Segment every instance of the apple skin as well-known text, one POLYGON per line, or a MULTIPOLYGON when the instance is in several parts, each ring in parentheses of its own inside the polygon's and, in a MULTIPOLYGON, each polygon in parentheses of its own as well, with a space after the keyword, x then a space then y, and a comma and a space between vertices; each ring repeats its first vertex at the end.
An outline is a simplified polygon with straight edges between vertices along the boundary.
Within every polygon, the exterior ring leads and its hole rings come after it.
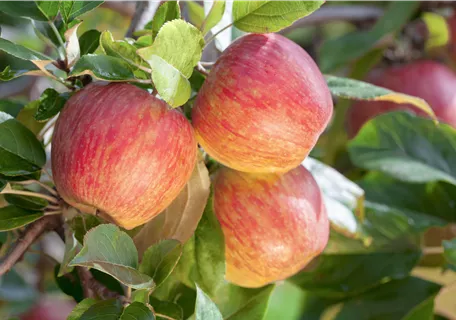
POLYGON ((226 168, 222 168, 215 177, 214 186, 213 208, 222 228, 225 240, 226 274, 227 280, 239 286, 255 288, 263 286, 269 283, 288 278, 304 268, 310 261, 324 250, 329 237, 329 222, 320 189, 310 172, 302 166, 298 167, 284 174, 272 173, 245 173, 226 168))
POLYGON ((27 312, 23 314, 18 317, 22 320, 65 320, 71 312, 76 305, 75 301, 53 298, 45 298, 40 300, 27 312))
POLYGON ((333 107, 331 95, 322 74, 310 56, 297 44, 278 34, 249 34, 238 39, 225 50, 212 69, 196 98, 192 112, 192 121, 198 141, 208 154, 226 166, 243 172, 285 172, 298 166, 309 153, 331 118, 333 107))
MULTIPOLYGON (((433 61, 424 60, 400 66, 395 66, 382 70, 375 70, 368 75, 367 82, 398 92, 419 97, 427 101, 438 118, 456 128, 456 75, 444 65, 433 61)), ((398 104, 386 101, 360 101, 353 104, 348 111, 346 121, 346 127, 350 137, 354 137, 365 123, 372 118, 386 112, 398 110, 410 110, 421 116, 427 116, 423 111, 409 104, 398 104)))
POLYGON ((57 121, 52 142, 52 170, 57 191, 67 203, 87 213, 98 214, 126 229, 131 229, 147 222, 167 207, 183 188, 190 177, 196 162, 197 144, 192 127, 185 117, 176 110, 170 110, 165 102, 132 85, 123 83, 104 85, 94 83, 81 90, 68 100, 57 121))

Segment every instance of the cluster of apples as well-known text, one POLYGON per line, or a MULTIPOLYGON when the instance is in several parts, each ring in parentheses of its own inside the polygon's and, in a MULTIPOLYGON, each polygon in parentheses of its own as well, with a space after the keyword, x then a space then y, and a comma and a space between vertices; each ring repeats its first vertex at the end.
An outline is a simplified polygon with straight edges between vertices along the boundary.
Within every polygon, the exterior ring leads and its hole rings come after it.
POLYGON ((330 120, 333 108, 331 95, 324 79, 316 64, 303 49, 291 41, 277 34, 249 34, 235 41, 220 57, 205 81, 194 103, 192 114, 192 125, 179 110, 171 110, 165 102, 132 85, 123 83, 103 85, 94 83, 81 90, 72 97, 62 111, 55 128, 52 147, 52 167, 57 190, 66 202, 86 213, 97 214, 127 229, 131 229, 150 220, 168 206, 188 181, 196 161, 198 142, 209 155, 225 166, 214 176, 213 208, 225 236, 226 249, 227 279, 240 286, 257 287, 288 277, 300 270, 325 248, 329 235, 329 224, 321 192, 313 177, 301 164, 313 147, 330 120))

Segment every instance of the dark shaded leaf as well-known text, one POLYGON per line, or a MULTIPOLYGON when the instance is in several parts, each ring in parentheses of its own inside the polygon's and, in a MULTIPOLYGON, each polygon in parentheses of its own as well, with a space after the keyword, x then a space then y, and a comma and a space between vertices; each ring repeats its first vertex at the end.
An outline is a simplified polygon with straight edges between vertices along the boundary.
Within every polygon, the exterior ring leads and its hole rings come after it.
POLYGON ((61 291, 70 296, 73 297, 76 302, 81 302, 84 298, 83 293, 83 289, 81 285, 81 281, 77 272, 75 268, 70 272, 62 276, 58 275, 59 271, 62 267, 60 265, 56 265, 54 269, 54 277, 57 284, 61 291))
POLYGON ((89 54, 83 56, 77 61, 69 75, 70 76, 78 76, 87 74, 101 80, 114 81, 125 81, 134 79, 134 75, 133 71, 128 63, 119 58, 102 55, 89 54))
POLYGON ((133 302, 125 308, 119 320, 155 320, 155 316, 152 312, 146 305, 139 302, 133 302))
POLYGON ((170 239, 168 240, 164 240, 152 246, 144 253, 142 261, 139 267, 139 271, 151 277, 158 287, 169 276, 176 266, 182 253, 182 244, 177 240, 170 239))
POLYGON ((323 255, 316 259, 315 266, 309 271, 305 270, 292 277, 291 281, 302 288, 317 295, 330 298, 342 298, 359 294, 385 282, 396 279, 401 279, 407 277, 413 268, 418 262, 422 254, 419 251, 411 252, 376 252, 359 254, 323 255))
POLYGON ((46 121, 58 114, 64 106, 69 97, 69 93, 63 93, 61 94, 52 88, 48 88, 41 94, 40 99, 40 103, 36 114, 35 115, 35 119, 38 121, 46 121))
POLYGON ((183 315, 183 311, 181 307, 177 304, 169 301, 161 301, 153 297, 149 297, 149 303, 154 309, 157 314, 159 314, 167 316, 168 318, 165 318, 161 317, 157 315, 156 316, 158 320, 169 320, 168 317, 174 320, 182 320, 184 319, 183 315))
POLYGON ((3 112, 10 114, 12 117, 16 117, 24 106, 24 104, 19 102, 8 100, 3 99, 1 100, 0 101, 0 111, 3 112))
POLYGON ((24 226, 28 224, 37 220, 43 216, 43 212, 40 212, 22 209, 15 206, 11 205, 1 208, 0 209, 0 231, 4 231, 16 229, 24 226))
POLYGON ((47 21, 48 17, 43 13, 34 1, 0 1, 0 11, 12 16, 30 18, 36 20, 43 21, 47 21))
POLYGON ((103 3, 103 1, 60 1, 60 10, 62 17, 63 21, 67 24, 73 20, 77 17, 97 7, 103 3))
POLYGON ((32 173, 40 169, 46 163, 46 156, 42 146, 33 133, 29 131, 26 127, 6 113, 0 111, 0 173, 6 175, 14 176, 15 175, 22 175, 32 173))
POLYGON ((360 167, 372 170, 379 170, 400 180, 416 183, 434 181, 445 181, 456 185, 456 167, 451 165, 456 162, 456 149, 452 146, 456 146, 456 130, 450 126, 442 123, 437 126, 431 120, 419 117, 407 112, 391 112, 376 117, 363 126, 360 132, 349 144, 349 154, 354 164, 360 167))
POLYGON ((80 318, 74 318, 80 320, 93 320, 97 319, 110 320, 119 320, 120 316, 121 316, 123 311, 123 307, 120 301, 115 299, 106 300, 97 302, 93 305, 91 301, 84 303, 87 299, 82 302, 84 305, 84 309, 87 305, 91 306, 84 312, 83 312, 80 318))
POLYGON ((92 29, 87 31, 80 36, 79 39, 80 52, 81 56, 93 53, 98 47, 99 45, 99 41, 101 33, 101 32, 95 29, 92 29))
POLYGON ((410 277, 402 280, 392 281, 381 286, 365 294, 345 302, 340 311, 334 319, 341 320, 350 320, 354 319, 361 320, 377 320, 382 319, 395 320, 399 320, 406 316, 412 309, 429 299, 433 299, 440 289, 440 285, 414 277, 410 277))
POLYGON ((72 311, 68 317, 67 320, 80 320, 81 317, 89 308, 97 303, 97 300, 96 300, 92 298, 87 298, 80 302, 72 311))

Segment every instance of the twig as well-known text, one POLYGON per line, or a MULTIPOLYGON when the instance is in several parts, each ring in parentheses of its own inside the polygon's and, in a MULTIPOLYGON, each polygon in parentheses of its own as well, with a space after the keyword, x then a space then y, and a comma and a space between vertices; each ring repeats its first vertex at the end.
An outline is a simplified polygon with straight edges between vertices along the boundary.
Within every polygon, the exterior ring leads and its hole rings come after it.
POLYGON ((11 181, 10 183, 18 184, 20 185, 24 185, 37 184, 46 190, 50 193, 55 196, 58 196, 58 194, 55 190, 43 183, 37 180, 26 180, 24 181, 14 181, 16 182, 11 181))
POLYGON ((136 1, 136 8, 129 27, 125 35, 125 37, 132 37, 134 32, 138 27, 143 17, 143 15, 147 13, 148 11, 147 9, 149 5, 149 1, 136 1))
POLYGON ((50 129, 54 127, 54 125, 56 122, 58 118, 58 116, 54 116, 53 118, 49 120, 38 134, 37 136, 38 140, 39 140, 43 139, 45 135, 50 129))
POLYGON ((155 312, 155 316, 158 317, 165 319, 173 320, 175 319, 166 315, 155 312))
POLYGON ((23 255, 27 250, 41 235, 47 231, 53 230, 58 227, 61 222, 60 216, 53 215, 51 216, 46 216, 30 224, 25 230, 22 235, 17 241, 10 251, 2 261, 0 264, 0 276, 4 275, 7 272, 20 260, 23 255))
POLYGON ((124 296, 116 292, 110 290, 105 286, 96 280, 87 268, 80 266, 76 267, 76 268, 81 281, 85 297, 91 297, 93 298, 97 296, 104 300, 113 298, 118 299, 124 304, 130 301, 124 296))

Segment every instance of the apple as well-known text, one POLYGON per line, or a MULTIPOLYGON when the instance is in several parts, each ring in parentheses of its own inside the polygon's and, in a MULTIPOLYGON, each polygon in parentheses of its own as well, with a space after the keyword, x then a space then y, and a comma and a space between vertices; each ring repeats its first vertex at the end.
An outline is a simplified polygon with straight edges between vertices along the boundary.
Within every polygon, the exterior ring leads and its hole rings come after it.
POLYGON ((127 83, 115 83, 104 85, 94 83, 84 88, 71 97, 62 110, 56 125, 52 142, 52 166, 53 176, 57 190, 62 198, 73 207, 90 214, 97 214, 126 229, 131 229, 147 222, 167 207, 183 188, 190 177, 196 162, 197 144, 192 127, 185 117, 176 110, 171 110, 165 102, 151 95, 146 91, 127 83))
POLYGON ((28 312, 23 314, 18 317, 22 320, 65 320, 71 312, 76 305, 74 301, 70 300, 49 297, 40 299, 28 312))
POLYGON ((213 207, 222 229, 225 239, 226 275, 227 280, 237 285, 245 287, 260 287, 272 282, 287 278, 304 268, 310 261, 324 250, 329 237, 329 222, 320 189, 310 172, 301 165, 284 174, 274 173, 245 173, 226 168, 222 168, 216 175, 214 183, 213 207))
POLYGON ((238 39, 225 50, 212 69, 196 98, 192 112, 192 121, 198 141, 208 154, 224 165, 237 170, 247 172, 285 172, 298 166, 309 153, 331 118, 333 107, 331 95, 324 78, 312 58, 297 44, 278 34, 248 34, 238 39))
MULTIPOLYGON (((438 118, 442 121, 456 127, 456 75, 447 67, 439 63, 427 60, 423 60, 404 65, 391 67, 381 70, 379 69, 375 70, 368 75, 367 82, 398 92, 419 97, 427 101, 438 118)), ((427 116, 423 111, 409 104, 401 104, 385 101, 360 101, 353 104, 348 111, 346 121, 348 133, 350 137, 354 137, 364 124, 372 118, 383 113, 396 110, 410 110, 421 116, 427 116)))

